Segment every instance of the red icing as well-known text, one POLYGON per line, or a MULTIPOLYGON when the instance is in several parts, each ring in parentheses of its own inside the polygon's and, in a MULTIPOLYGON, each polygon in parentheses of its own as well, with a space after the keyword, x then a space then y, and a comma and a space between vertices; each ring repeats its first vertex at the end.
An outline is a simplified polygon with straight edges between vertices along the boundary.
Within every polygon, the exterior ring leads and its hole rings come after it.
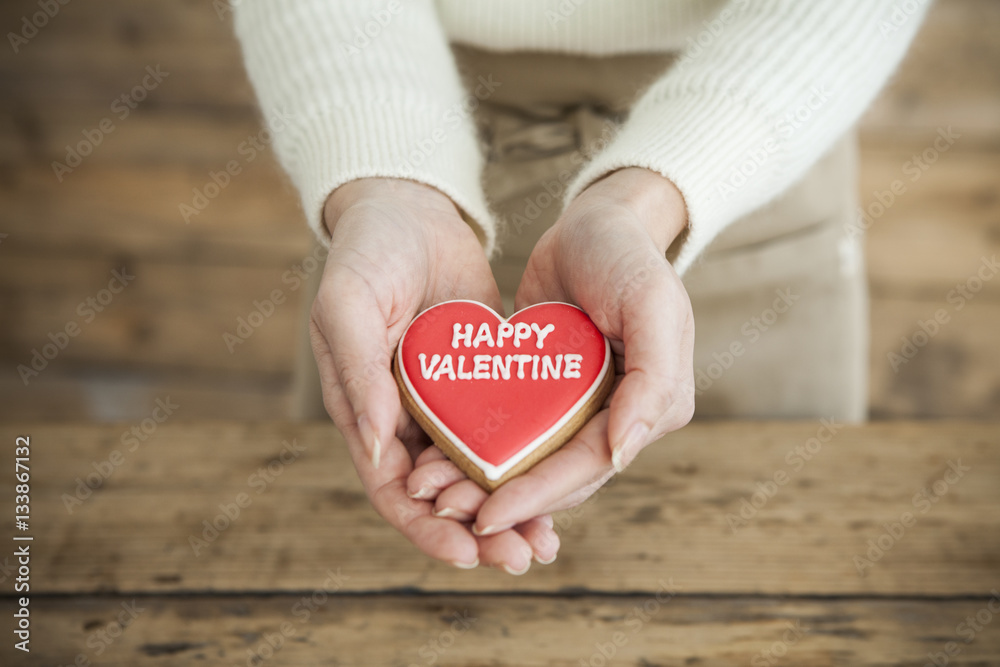
POLYGON ((597 389, 609 350, 605 338, 583 311, 567 304, 543 303, 522 310, 508 320, 512 327, 500 325, 505 321, 489 308, 471 301, 451 301, 434 306, 415 318, 400 341, 398 357, 403 373, 426 413, 486 463, 498 467, 543 436, 587 394, 597 389), (471 336, 455 338, 454 324, 459 323, 463 334, 471 323, 471 336), (475 355, 489 355, 489 363, 480 357, 476 365, 475 355), (479 337, 479 347, 468 347, 479 337), (516 376, 519 365, 525 378, 516 376), (504 370, 509 371, 509 379, 504 379, 504 370), (533 367, 539 379, 532 379, 533 367), (502 346, 498 346, 497 338, 503 338, 502 346), (542 348, 537 346, 541 332, 542 348), (444 359, 450 354, 450 367, 444 359), (481 328, 485 322, 489 335, 481 328))

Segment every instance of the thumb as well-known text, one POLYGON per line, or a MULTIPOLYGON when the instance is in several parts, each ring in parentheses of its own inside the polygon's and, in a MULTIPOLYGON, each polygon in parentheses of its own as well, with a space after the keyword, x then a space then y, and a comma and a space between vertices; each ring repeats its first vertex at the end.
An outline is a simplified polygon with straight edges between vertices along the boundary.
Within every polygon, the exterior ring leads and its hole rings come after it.
POLYGON ((690 303, 682 285, 665 260, 661 269, 654 270, 648 283, 641 289, 634 290, 621 305, 622 342, 624 347, 624 376, 611 399, 608 433, 614 467, 620 473, 649 442, 665 433, 682 427, 692 418, 694 407, 693 354, 694 332, 690 303))
POLYGON ((524 271, 515 295, 515 311, 519 311, 537 303, 553 301, 568 301, 568 296, 562 287, 558 276, 544 265, 544 261, 535 257, 542 252, 535 248, 524 271))
POLYGON ((327 283, 331 287, 320 290, 313 308, 313 319, 319 333, 327 343, 333 370, 333 381, 337 384, 350 405, 364 449, 373 467, 377 469, 385 452, 385 443, 392 443, 401 407, 398 391, 391 369, 392 355, 388 339, 388 324, 379 307, 377 298, 361 277, 339 278, 332 277, 327 283))

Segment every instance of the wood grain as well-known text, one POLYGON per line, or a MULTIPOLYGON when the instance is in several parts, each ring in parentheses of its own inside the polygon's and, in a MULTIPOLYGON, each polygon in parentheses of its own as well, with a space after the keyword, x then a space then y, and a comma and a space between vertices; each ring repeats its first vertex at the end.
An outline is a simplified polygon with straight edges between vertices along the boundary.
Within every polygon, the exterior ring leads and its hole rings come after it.
POLYGON ((970 139, 996 148, 1000 134, 1000 79, 996 65, 1000 58, 1000 5, 990 0, 943 0, 932 4, 926 19, 899 69, 861 121, 862 139, 867 142, 894 142, 918 136, 927 130, 952 125, 967 132, 970 139))
MULTIPOLYGON (((31 608, 36 623, 31 660, 15 664, 69 665, 80 653, 106 667, 206 665, 358 665, 399 666, 436 664, 457 666, 514 665, 521 667, 600 665, 759 665, 844 666, 923 665, 954 641, 950 665, 980 666, 1000 663, 1000 634, 995 629, 996 617, 969 641, 955 630, 968 617, 986 609, 990 593, 964 600, 801 600, 686 597, 682 589, 678 597, 655 599, 661 584, 651 580, 649 591, 631 596, 550 597, 487 595, 380 596, 348 597, 327 594, 323 588, 327 575, 318 571, 306 589, 294 595, 69 599, 38 599, 31 608), (102 638, 109 625, 117 636, 117 615, 126 613, 122 605, 142 610, 109 646, 102 638)), ((0 661, 19 659, 8 641, 0 647, 0 661)), ((5 599, 0 605, 6 616, 13 606, 5 599)))
POLYGON ((291 377, 283 375, 248 373, 193 372, 189 369, 161 368, 160 372, 145 370, 136 373, 120 372, 109 374, 106 370, 76 372, 72 369, 54 366, 25 386, 18 376, 10 375, 0 376, 0 395, 4 396, 0 409, 0 419, 9 421, 13 419, 52 422, 64 422, 74 414, 87 414, 100 422, 139 421, 154 409, 156 399, 169 398, 183 407, 179 411, 185 420, 212 419, 221 414, 232 414, 259 420, 277 420, 287 418, 291 377))
MULTIPOLYGON (((959 414, 970 418, 991 419, 1000 414, 1000 349, 997 345, 997 333, 1000 329, 1000 311, 995 300, 986 295, 967 302, 959 311, 939 293, 925 299, 878 297, 872 303, 872 343, 870 360, 871 416, 877 419, 897 418, 903 415, 919 415, 929 418, 944 418, 959 414), (924 330, 920 323, 931 323, 941 310, 947 318, 932 337, 921 337, 924 330), (916 348, 914 341, 923 345, 916 348)), ((931 325, 925 324, 928 330, 934 330, 931 325)))
MULTIPOLYGON (((648 448, 630 469, 583 506, 556 518, 564 547, 555 565, 535 568, 517 582, 518 590, 550 593, 571 590, 615 592, 648 590, 649 582, 671 576, 689 593, 853 595, 977 595, 1000 574, 1000 485, 1000 428, 995 422, 893 423, 843 428, 808 461, 793 463, 785 457, 824 433, 819 423, 694 424, 648 448), (908 511, 917 520, 887 552, 859 573, 854 560, 908 511), (948 473, 950 460, 970 469, 923 513, 913 496, 948 473), (762 505, 734 534, 727 516, 739 514, 743 499, 762 505), (780 470, 789 477, 766 502, 752 495, 780 470)), ((512 584, 508 574, 489 570, 459 571, 424 558, 370 508, 337 431, 326 425, 183 423, 180 411, 131 452, 122 439, 133 424, 99 426, 26 424, 0 427, 0 443, 27 432, 33 439, 33 523, 38 554, 33 562, 37 592, 295 591, 311 588, 317 572, 339 567, 351 577, 344 590, 504 591, 512 584), (63 497, 110 460, 115 449, 124 457, 101 488, 68 513, 63 497), (243 493, 252 500, 214 540, 203 529, 243 493), (196 556, 191 536, 207 539, 196 556), (285 463, 273 463, 285 447, 285 463), (291 459, 291 444, 302 450, 291 459)))
MULTIPOLYGON (((139 6, 118 0, 103 0, 99 2, 65 6, 15 57, 5 58, 0 77, 5 89, 16 93, 11 99, 20 107, 44 106, 85 101, 108 104, 137 83, 147 65, 159 65, 171 74, 157 90, 158 103, 202 109, 235 107, 249 109, 253 103, 253 96, 243 68, 238 46, 232 34, 231 11, 220 18, 212 3, 199 0, 155 0, 139 6)), ((21 26, 21 17, 39 10, 35 2, 19 0, 3 4, 0 16, 4 26, 21 26)))
MULTIPOLYGON (((985 258, 1000 257, 1000 153, 978 151, 961 137, 926 170, 918 173, 904 172, 904 167, 913 157, 932 145, 936 132, 923 134, 923 140, 909 149, 884 150, 870 149, 861 152, 860 206, 874 213, 867 230, 868 267, 874 297, 904 297, 943 301, 948 291, 974 275, 985 258), (906 189, 880 215, 878 192, 884 194, 897 179, 906 189)), ((1000 297, 1000 274, 984 283, 978 299, 995 303, 1000 297)))
POLYGON ((268 373, 287 373, 291 366, 294 349, 290 344, 299 325, 299 299, 304 283, 282 281, 287 268, 261 268, 241 266, 185 265, 130 258, 95 260, 48 257, 27 258, 12 256, 0 263, 0 281, 20 284, 21 290, 0 295, 0 307, 13 326, 0 328, 0 354, 16 377, 15 365, 31 363, 32 351, 50 343, 49 334, 64 331, 69 322, 77 323, 80 331, 50 363, 54 368, 83 364, 99 365, 106 369, 154 369, 167 367, 212 370, 249 370, 268 373), (122 271, 135 278, 112 299, 106 294, 114 271, 122 271), (242 330, 237 343, 223 335, 237 335, 241 317, 246 320, 253 311, 270 316, 253 319, 257 326, 242 330), (96 307, 86 300, 104 298, 96 307))
POLYGON ((86 163, 59 183, 48 164, 19 169, 0 182, 0 224, 8 236, 3 242, 7 252, 21 255, 88 258, 132 256, 181 264, 275 266, 300 261, 306 253, 311 232, 303 225, 297 201, 286 185, 283 176, 267 156, 243 165, 241 172, 201 212, 185 220, 180 210, 180 204, 192 205, 195 188, 203 190, 213 171, 223 170, 226 160, 190 168, 179 164, 105 165, 86 163))

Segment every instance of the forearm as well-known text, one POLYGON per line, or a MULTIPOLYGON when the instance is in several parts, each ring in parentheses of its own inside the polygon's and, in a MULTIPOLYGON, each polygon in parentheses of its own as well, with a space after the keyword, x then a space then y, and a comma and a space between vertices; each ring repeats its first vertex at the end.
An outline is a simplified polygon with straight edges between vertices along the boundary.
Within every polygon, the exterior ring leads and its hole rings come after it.
POLYGON ((446 194, 472 221, 484 246, 493 247, 494 230, 480 185, 481 160, 472 120, 463 103, 465 96, 446 40, 430 0, 412 0, 388 4, 364 0, 337 2, 314 0, 286 3, 273 0, 245 0, 235 8, 235 28, 243 49, 247 70, 266 118, 278 111, 288 122, 272 127, 277 156, 299 190, 308 221, 319 236, 326 236, 322 212, 328 196, 342 184, 361 178, 403 178, 425 183, 446 194))
POLYGON ((899 63, 923 16, 923 7, 900 22, 890 23, 894 0, 815 0, 807 3, 790 0, 733 0, 719 17, 721 31, 707 47, 697 44, 638 100, 627 123, 608 149, 587 166, 568 190, 571 198, 604 174, 625 167, 643 167, 661 174, 674 183, 685 198, 690 229, 675 265, 682 273, 717 234, 731 222, 767 202, 788 187, 855 122, 899 63))

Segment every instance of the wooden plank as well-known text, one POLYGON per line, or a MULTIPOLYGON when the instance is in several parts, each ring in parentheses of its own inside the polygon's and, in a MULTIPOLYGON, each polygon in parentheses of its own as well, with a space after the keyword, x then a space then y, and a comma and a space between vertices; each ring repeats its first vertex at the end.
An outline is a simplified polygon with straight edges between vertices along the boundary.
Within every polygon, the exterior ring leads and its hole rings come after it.
MULTIPOLYGON (((151 102, 141 104, 122 119, 121 112, 107 104, 80 103, 70 106, 14 109, 0 119, 0 154, 5 162, 30 163, 34 161, 48 169, 54 183, 60 183, 50 163, 56 161, 73 168, 69 155, 71 149, 82 157, 83 165, 132 163, 145 167, 162 163, 218 169, 230 160, 246 161, 254 152, 253 138, 260 145, 269 147, 264 151, 269 157, 271 136, 266 133, 260 136, 262 125, 255 109, 244 112, 201 112, 189 109, 161 108, 151 102), (110 132, 99 130, 103 119, 110 121, 110 132), (82 141, 92 146, 79 149, 82 141)), ((62 176, 64 183, 87 167, 80 167, 62 176)))
MULTIPOLYGON (((556 518, 564 548, 552 566, 537 567, 516 582, 520 590, 543 592, 582 590, 613 592, 647 590, 651 581, 672 576, 690 593, 978 595, 1000 572, 1000 486, 1000 428, 995 422, 953 423, 885 423, 843 428, 808 461, 798 461, 794 448, 820 445, 809 440, 823 434, 818 423, 751 423, 693 424, 645 451, 641 463, 576 511, 556 518), (969 468, 932 503, 914 497, 948 473, 949 461, 969 468), (790 477, 769 499, 752 495, 780 470, 790 477), (907 511, 917 519, 900 538, 884 537, 885 525, 902 521, 907 511), (739 515, 743 501, 760 505, 734 532, 729 515, 739 515), (867 557, 870 540, 881 540, 888 551, 859 566, 854 556, 867 557)), ((317 572, 339 567, 351 577, 344 590, 366 591, 413 587, 421 590, 504 591, 512 584, 508 575, 491 570, 459 571, 423 557, 370 509, 336 430, 326 424, 168 422, 132 452, 122 439, 132 424, 57 426, 25 423, 0 427, 0 443, 26 433, 33 437, 33 531, 38 554, 33 562, 33 591, 269 591, 310 589, 317 572), (124 457, 100 489, 78 505, 64 506, 64 495, 111 460, 115 449, 124 457), (203 528, 243 492, 253 500, 227 528, 195 553, 190 537, 213 538, 203 528), (293 444, 302 452, 275 467, 267 483, 261 469, 293 444)))
POLYGON ((79 332, 52 358, 51 365, 65 369, 99 366, 106 370, 207 369, 287 374, 292 366, 295 334, 300 322, 300 298, 304 282, 282 282, 287 268, 263 269, 233 266, 178 265, 135 259, 114 260, 8 256, 0 264, 0 283, 10 287, 0 295, 0 312, 4 312, 5 326, 0 329, 0 353, 11 375, 17 377, 16 365, 31 363, 32 352, 50 343, 49 335, 63 332, 69 323, 76 323, 79 332), (238 334, 239 318, 270 310, 265 303, 276 289, 281 291, 284 301, 272 308, 270 317, 254 319, 261 322, 237 343, 223 336, 238 334), (134 279, 116 295, 107 290, 114 271, 124 268, 134 279), (105 305, 88 305, 87 299, 102 299, 105 305))
POLYGON ((980 296, 957 309, 958 302, 949 303, 942 292, 933 298, 911 299, 876 295, 872 302, 871 375, 871 417, 881 419, 917 416, 923 418, 956 417, 990 419, 1000 415, 1000 350, 997 345, 997 333, 1000 329, 1000 311, 995 297, 980 296), (935 323, 935 315, 942 313, 942 324, 935 323), (926 331, 934 331, 934 336, 925 336, 926 331))
MULTIPOLYGON (((774 665, 922 665, 941 652, 951 665, 985 665, 1000 662, 1000 635, 991 625, 961 626, 979 613, 992 617, 988 590, 975 599, 952 601, 914 600, 797 600, 667 597, 655 598, 659 583, 651 581, 646 595, 601 597, 399 596, 349 597, 328 596, 323 588, 326 575, 317 571, 311 588, 295 596, 162 598, 32 599, 33 636, 31 664, 68 665, 81 653, 105 666, 218 664, 345 665, 500 665, 577 667, 581 665, 774 665), (129 624, 120 633, 116 618, 120 613, 129 624), (953 656, 943 654, 951 641, 953 656)), ((0 657, 8 661, 18 658, 10 642, 3 642, 0 657)), ((7 615, 14 609, 8 598, 0 604, 7 615)))
MULTIPOLYGON (((942 298, 959 282, 963 283, 979 269, 983 259, 1000 254, 1000 152, 976 152, 963 138, 919 175, 904 167, 913 155, 932 145, 936 132, 924 134, 923 143, 911 150, 901 147, 892 150, 868 149, 861 153, 860 203, 870 217, 861 223, 867 226, 868 267, 873 288, 877 293, 942 298), (905 187, 898 196, 889 192, 895 180, 905 187), (879 201, 879 196, 890 205, 885 209, 879 201)), ((986 281, 981 297, 996 299, 1000 294, 1000 279, 986 281)))
POLYGON ((931 145, 932 132, 914 150, 869 148, 861 153, 861 203, 870 212, 878 213, 867 230, 867 249, 872 298, 871 315, 871 415, 877 418, 924 417, 984 418, 1000 414, 1000 355, 995 334, 1000 326, 1000 278, 992 261, 1000 256, 1000 200, 1000 154, 976 151, 961 139, 915 180, 902 169, 913 153, 931 145), (897 179, 907 188, 881 213, 876 193, 885 193, 897 179), (924 342, 919 322, 932 322, 938 313, 947 320, 924 342), (906 347, 905 339, 925 343, 918 347, 906 347))
POLYGON ((156 399, 169 399, 181 406, 179 412, 185 420, 221 418, 244 419, 250 414, 256 419, 285 419, 289 417, 289 406, 291 377, 239 373, 199 372, 122 374, 98 369, 92 372, 75 374, 60 373, 57 368, 40 375, 26 388, 20 378, 10 374, 0 375, 0 420, 77 421, 141 421, 156 407, 156 399))
MULTIPOLYGON (((114 0, 66 6, 13 57, 5 59, 0 75, 0 81, 23 105, 36 106, 77 101, 107 103, 136 84, 147 65, 158 66, 171 73, 158 90, 158 98, 163 104, 227 107, 247 107, 253 103, 253 97, 244 72, 238 46, 232 34, 230 12, 220 19, 211 2, 200 0, 171 1, 157 0, 137 5, 114 0)), ((4 26, 20 26, 23 16, 39 10, 35 2, 22 1, 3 4, 0 20, 4 26)))
POLYGON ((1000 78, 996 65, 1000 60, 1000 5, 990 0, 942 0, 932 4, 927 18, 899 69, 861 121, 862 137, 867 140, 889 142, 920 135, 927 130, 951 125, 965 132, 970 139, 996 145, 1000 136, 1000 78))
POLYGON ((186 168, 180 165, 128 165, 109 167, 87 164, 58 184, 48 166, 23 167, 0 184, 0 228, 8 235, 1 250, 6 254, 15 252, 22 256, 36 254, 119 260, 128 256, 179 263, 236 264, 276 267, 300 262, 309 251, 310 232, 305 226, 296 198, 278 168, 269 159, 252 162, 197 214, 185 221, 179 205, 193 203, 195 187, 201 191, 210 180, 209 167, 186 168))

